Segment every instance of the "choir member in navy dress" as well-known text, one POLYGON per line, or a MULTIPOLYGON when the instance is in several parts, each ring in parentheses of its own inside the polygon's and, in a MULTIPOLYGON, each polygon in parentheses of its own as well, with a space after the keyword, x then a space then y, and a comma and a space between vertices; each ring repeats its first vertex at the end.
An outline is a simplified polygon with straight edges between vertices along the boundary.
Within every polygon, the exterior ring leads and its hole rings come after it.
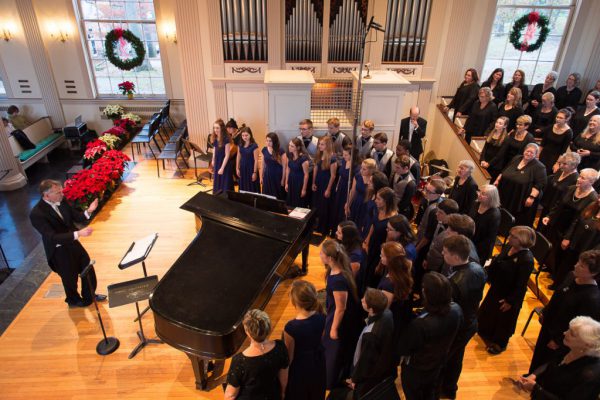
POLYGON ((457 89, 456 92, 448 106, 444 108, 444 112, 448 113, 449 109, 455 109, 454 118, 460 117, 469 113, 473 104, 477 99, 479 87, 478 83, 479 79, 478 73, 475 69, 471 68, 465 71, 464 80, 457 89))
POLYGON ((324 349, 321 342, 325 325, 325 316, 321 305, 318 300, 316 289, 312 283, 302 280, 297 280, 292 283, 290 294, 291 302, 296 311, 296 316, 285 325, 283 336, 288 352, 290 360, 287 389, 285 399, 290 400, 302 400, 325 399, 326 371, 324 349))
POLYGON ((455 200, 459 207, 459 211, 462 213, 468 214, 472 209, 477 198, 478 185, 472 177, 472 173, 475 167, 474 161, 469 160, 463 160, 459 162, 456 175, 453 186, 450 189, 449 198, 455 200))
POLYGON ((542 140, 540 146, 540 153, 539 160, 546 166, 547 174, 551 175, 558 167, 557 161, 560 155, 564 153, 568 148, 574 134, 568 124, 571 117, 571 111, 568 109, 561 109, 556 115, 554 124, 545 128, 542 132, 542 140))
POLYGON ((546 93, 542 95, 542 101, 536 112, 532 117, 532 124, 531 131, 536 138, 541 138, 543 130, 555 123, 555 118, 559 110, 554 106, 554 95, 551 93, 546 93))
POLYGON ((573 272, 568 275, 566 279, 555 292, 542 312, 540 320, 542 326, 537 340, 529 371, 530 375, 538 368, 555 357, 559 357, 565 354, 564 335, 570 320, 577 316, 588 316, 600 322, 600 290, 597 283, 600 273, 600 250, 590 250, 584 252, 580 255, 573 272))
POLYGON ((508 119, 507 117, 499 117, 496 121, 493 129, 487 136, 480 157, 480 165, 487 170, 491 177, 490 182, 494 182, 497 177, 501 172, 504 166, 504 157, 502 153, 504 141, 507 139, 508 135, 507 129, 508 119))
POLYGON ((261 181, 262 193, 268 195, 273 196, 281 200, 285 200, 285 177, 284 172, 287 161, 287 156, 283 148, 282 149, 280 143, 277 133, 271 132, 266 135, 266 145, 262 150, 262 170, 261 181))
POLYGON ((284 398, 287 384, 289 359, 287 348, 282 340, 268 340, 272 327, 270 319, 266 312, 256 309, 252 309, 245 314, 243 321, 244 331, 250 340, 250 344, 244 351, 233 356, 227 378, 227 384, 224 398, 228 400, 237 399, 249 400, 260 399, 279 400, 284 398))
POLYGON ((557 168, 554 174, 548 176, 548 181, 545 192, 540 203, 543 208, 540 217, 538 224, 538 230, 541 226, 542 220, 557 204, 563 197, 569 187, 575 185, 579 176, 577 168, 582 158, 575 152, 567 151, 558 158, 557 163, 557 168))
POLYGON ((291 207, 308 207, 309 203, 308 193, 309 173, 310 160, 304 147, 302 140, 295 138, 289 142, 288 150, 285 185, 285 189, 287 193, 286 203, 291 207))
POLYGON ((364 325, 361 320, 361 313, 357 291, 350 264, 350 260, 342 245, 336 241, 328 239, 324 241, 321 248, 320 257, 326 268, 326 322, 323 337, 323 344, 325 349, 326 367, 326 387, 330 390, 336 387, 344 386, 344 380, 349 377, 353 355, 359 335, 364 325))
POLYGON ((499 192, 502 206, 510 212, 515 218, 515 224, 519 225, 532 226, 541 196, 546 185, 547 180, 545 167, 537 158, 539 151, 539 147, 534 143, 529 143, 525 148, 522 156, 515 157, 498 177, 495 182, 499 192))
POLYGON ((575 138, 579 135, 587 128, 590 118, 595 115, 600 115, 600 109, 598 105, 600 101, 600 92, 594 90, 589 93, 586 97, 585 101, 585 105, 578 109, 572 119, 571 125, 573 132, 575 138))
POLYGON ((465 123, 464 128, 460 129, 459 133, 464 135, 466 142, 470 144, 472 136, 484 136, 484 135, 488 128, 496 119, 498 111, 496 103, 493 102, 493 95, 490 88, 485 87, 478 90, 478 100, 474 102, 469 113, 468 119, 465 123))
POLYGON ((384 173, 388 178, 391 173, 392 160, 394 153, 391 149, 387 148, 388 138, 385 132, 380 132, 374 135, 373 148, 371 152, 371 158, 375 160, 377 166, 377 170, 384 173))
POLYGON ((393 190, 387 186, 378 191, 375 197, 376 211, 370 227, 369 232, 365 240, 365 244, 367 244, 367 270, 366 285, 372 287, 376 287, 382 276, 375 270, 379 264, 382 244, 386 241, 387 233, 387 225, 390 218, 398 214, 393 190))
POLYGON ((441 370, 457 332, 463 321, 463 314, 460 306, 452 301, 452 288, 448 279, 440 273, 430 272, 424 276, 421 294, 423 299, 424 312, 412 321, 397 343, 401 357, 401 378, 403 391, 407 400, 436 400, 436 391, 440 384, 440 376, 441 370))
POLYGON ((327 120, 327 131, 326 135, 330 137, 332 140, 334 152, 335 152, 338 158, 342 158, 342 154, 343 148, 347 146, 352 144, 352 140, 343 132, 340 129, 340 122, 338 118, 333 117, 327 120))
POLYGON ((400 243, 405 248, 406 256, 411 262, 414 262, 416 258, 416 237, 411 225, 407 218, 404 215, 400 214, 392 217, 388 220, 386 242, 390 242, 391 241, 400 243))
MULTIPOLYGON (((368 313, 367 324, 360 335, 353 359, 352 377, 346 382, 353 391, 353 399, 364 399, 370 391, 374 389, 382 382, 388 378, 396 378, 397 363, 393 356, 395 352, 395 344, 393 338, 394 323, 391 313, 387 308, 387 298, 378 290, 369 288, 362 299, 362 309, 368 313)), ((393 394, 386 395, 386 400, 401 400, 395 389, 393 394)))
POLYGON ((366 270, 366 264, 367 256, 365 251, 362 246, 362 239, 359 231, 356 225, 353 221, 343 221, 338 225, 336 233, 336 238, 344 247, 350 259, 350 264, 356 284, 359 297, 364 293, 365 285, 364 285, 366 270))
POLYGON ((530 375, 518 377, 517 385, 531 394, 531 399, 563 399, 596 400, 600 393, 600 323, 586 316, 579 316, 572 319, 569 323, 569 327, 564 337, 564 344, 568 349, 567 354, 563 357, 554 358, 530 375))
MULTIPOLYGON (((381 289, 388 300, 388 307, 393 314, 394 324, 394 340, 396 343, 400 335, 406 328, 410 322, 414 317, 410 299, 410 295, 412 291, 413 281, 411 269, 412 269, 412 262, 407 258, 405 250, 401 244, 397 242, 386 242, 381 247, 381 261, 377 268, 382 277, 376 289, 381 289)), ((399 360, 396 360, 396 366, 399 360)))
POLYGON ((361 164, 360 172, 354 176, 352 185, 346 207, 346 213, 352 221, 354 221, 359 227, 361 222, 365 217, 368 185, 372 178, 373 174, 376 170, 376 165, 374 159, 365 159, 361 164))
POLYGON ((488 184, 481 187, 478 193, 477 202, 470 215, 475 224, 475 231, 472 240, 476 248, 480 263, 484 264, 492 255, 499 229, 501 218, 500 209, 500 199, 497 188, 493 185, 488 184))
POLYGON ((318 149, 314 159, 314 165, 312 177, 312 189, 313 195, 312 208, 316 209, 317 220, 317 225, 315 230, 325 236, 330 234, 333 228, 334 212, 334 185, 338 169, 338 163, 336 155, 333 149, 333 143, 331 137, 324 136, 319 139, 318 149))
POLYGON ((552 71, 547 74, 543 83, 536 84, 530 93, 529 98, 528 106, 525 111, 526 114, 533 117, 535 113, 541 105, 542 97, 543 93, 549 93, 556 94, 556 89, 554 88, 554 84, 558 76, 558 72, 552 71))
POLYGON ((371 120, 364 120, 361 129, 361 135, 358 139, 357 137, 356 150, 358 153, 359 158, 364 159, 368 158, 371 153, 373 145, 373 140, 374 140, 372 136, 375 126, 374 122, 371 120))
POLYGON ((502 171, 507 166, 514 157, 522 154, 524 149, 527 144, 536 142, 534 136, 527 131, 531 123, 531 118, 527 115, 523 115, 517 119, 516 128, 514 131, 509 132, 508 136, 504 141, 502 146, 497 156, 501 158, 502 171))
POLYGON ((233 175, 232 166, 230 162, 230 154, 232 150, 232 145, 224 124, 222 120, 218 119, 213 126, 213 142, 214 150, 212 160, 212 164, 214 173, 213 194, 217 195, 227 191, 227 190, 234 190, 233 181, 233 175))
POLYGON ((398 212, 407 218, 412 219, 414 215, 414 208, 412 201, 417 189, 417 183, 414 177, 410 172, 410 157, 405 155, 395 158, 393 165, 393 171, 390 177, 390 187, 393 189, 397 204, 398 212))
POLYGON ((581 162, 578 168, 580 170, 584 168, 593 168, 598 169, 600 158, 600 115, 595 115, 590 118, 587 129, 573 140, 570 147, 572 151, 576 151, 581 157, 581 162))
POLYGON ((237 163, 236 168, 239 179, 239 190, 244 191, 258 193, 260 192, 260 181, 258 175, 259 149, 253 137, 252 130, 248 127, 243 127, 240 131, 241 142, 238 148, 237 163))
POLYGON ((487 343, 487 352, 494 355, 499 354, 505 350, 511 337, 514 332, 519 314, 527 289, 527 284, 534 265, 534 257, 529 249, 535 244, 536 238, 535 232, 531 227, 523 226, 515 226, 510 231, 507 243, 499 255, 495 257, 487 270, 490 287, 479 309, 478 316, 478 334, 487 343))
POLYGON ((360 174, 361 164, 358 158, 358 152, 353 150, 353 145, 347 145, 342 152, 342 158, 340 167, 338 170, 339 174, 339 178, 335 186, 336 187, 335 191, 333 212, 334 220, 333 226, 337 226, 341 222, 349 218, 350 217, 349 208, 347 204, 350 172, 350 168, 352 165, 353 173, 352 172, 353 180, 360 174))
POLYGON ((491 89, 493 94, 494 104, 498 105, 504 101, 505 95, 505 87, 503 84, 504 70, 501 68, 495 68, 490 75, 487 80, 482 83, 481 86, 482 88, 486 87, 491 89))
MULTIPOLYGON (((507 94, 506 100, 501 104, 499 106, 497 117, 507 117, 509 120, 507 130, 510 131, 514 129, 516 125, 517 118, 524 114, 522 107, 522 94, 520 88, 512 88, 507 94)), ((494 128, 491 124, 489 128, 494 128)))
POLYGON ((366 205, 365 218, 357 224, 362 237, 365 238, 364 247, 368 250, 368 240, 366 240, 374 220, 378 218, 378 211, 376 201, 376 196, 380 189, 388 187, 388 178, 381 171, 375 171, 370 182, 369 182, 367 190, 367 199, 366 205))
POLYGON ((583 93, 579 87, 581 76, 579 73, 571 73, 567 78, 566 85, 558 88, 555 95, 556 99, 556 107, 560 109, 570 107, 574 109, 578 106, 581 100, 583 93))
POLYGON ((505 85, 505 98, 507 98, 509 93, 511 89, 516 88, 520 89, 521 93, 521 103, 526 104, 529 100, 529 93, 527 84, 525 82, 525 71, 518 69, 515 71, 511 82, 505 85))

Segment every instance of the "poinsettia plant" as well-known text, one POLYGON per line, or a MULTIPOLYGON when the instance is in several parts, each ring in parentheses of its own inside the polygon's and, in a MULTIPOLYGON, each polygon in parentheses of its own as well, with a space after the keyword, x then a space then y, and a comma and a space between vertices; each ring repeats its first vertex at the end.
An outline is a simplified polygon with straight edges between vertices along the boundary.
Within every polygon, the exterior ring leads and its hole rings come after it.
POLYGON ((132 113, 126 113, 121 116, 122 119, 127 119, 131 120, 135 123, 137 124, 141 123, 142 119, 139 115, 132 113))
MULTIPOLYGON (((128 136, 127 131, 125 128, 119 125, 115 125, 109 129, 104 132, 103 131, 103 135, 107 134, 111 134, 119 137, 120 138, 125 138, 128 136)), ((121 120, 116 120, 119 121, 121 120)))
POLYGON ((122 118, 114 121, 114 126, 124 130, 131 134, 135 133, 136 128, 136 124, 133 120, 126 118, 122 118))
POLYGON ((117 104, 118 105, 109 105, 111 104, 107 105, 103 111, 103 114, 108 118, 113 120, 118 119, 119 119, 124 112, 124 111, 123 107, 117 104))
POLYGON ((135 93, 135 85, 133 82, 129 81, 124 81, 124 82, 118 84, 119 89, 123 95, 129 95, 135 93))
POLYGON ((98 139, 87 143, 86 150, 84 154, 84 159, 88 161, 95 161, 101 157, 103 153, 107 151, 107 144, 103 141, 98 139))
POLYGON ((105 143, 106 145, 108 150, 110 150, 114 149, 118 146, 121 141, 121 140, 118 136, 111 134, 106 134, 106 133, 101 136, 100 136, 99 140, 105 143))

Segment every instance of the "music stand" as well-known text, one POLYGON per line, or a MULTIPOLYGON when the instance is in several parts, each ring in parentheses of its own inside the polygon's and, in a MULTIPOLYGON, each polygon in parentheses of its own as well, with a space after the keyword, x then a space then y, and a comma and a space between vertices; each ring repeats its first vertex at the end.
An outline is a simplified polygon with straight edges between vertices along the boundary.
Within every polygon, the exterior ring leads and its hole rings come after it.
POLYGON ((117 350, 120 344, 119 340, 114 337, 107 337, 105 329, 99 309, 96 299, 95 293, 90 275, 90 271, 93 271, 95 262, 96 261, 92 260, 90 262, 83 270, 80 274, 81 280, 86 279, 91 292, 92 299, 97 313, 98 318, 104 338, 96 345, 96 350, 99 355, 107 355, 112 353, 117 350))
MULTIPOLYGON (((132 243, 118 265, 119 269, 126 269, 141 262, 143 270, 144 277, 148 277, 146 268, 145 261, 153 247, 158 237, 158 233, 154 233, 132 243)), ((137 317, 140 318, 150 309, 148 305, 137 317)), ((136 322, 137 318, 133 321, 136 322)))
MULTIPOLYGON (((197 185, 203 187, 207 186, 201 181, 207 177, 198 174, 197 165, 197 160, 205 161, 208 165, 212 160, 212 156, 195 143, 189 140, 184 138, 183 140, 192 150, 192 154, 194 161, 194 169, 195 173, 196 181, 189 184, 186 186, 197 185), (198 155, 195 154, 198 153, 198 155)), ((209 192, 213 189, 210 189, 205 192, 209 192)), ((208 179, 210 179, 210 172, 209 174, 208 179)))
POLYGON ((134 357, 148 344, 162 344, 163 342, 159 339, 147 339, 144 334, 140 310, 138 301, 147 300, 159 281, 157 275, 151 276, 114 284, 108 286, 109 300, 109 307, 111 308, 133 303, 135 302, 136 310, 138 316, 137 321, 139 325, 139 331, 136 332, 141 342, 132 350, 128 357, 130 359, 134 357))

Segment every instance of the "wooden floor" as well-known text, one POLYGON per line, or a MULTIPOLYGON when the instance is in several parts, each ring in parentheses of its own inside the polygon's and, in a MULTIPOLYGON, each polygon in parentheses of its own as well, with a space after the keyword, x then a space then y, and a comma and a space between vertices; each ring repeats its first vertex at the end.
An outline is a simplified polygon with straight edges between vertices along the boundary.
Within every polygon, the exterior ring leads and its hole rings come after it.
MULTIPOLYGON (((120 340, 120 349, 105 358, 96 354, 95 347, 102 337, 94 308, 68 309, 61 295, 56 296, 56 289, 61 287, 58 275, 51 274, 13 323, 0 338, 0 399, 112 399, 116 398, 147 399, 184 398, 221 399, 224 392, 218 386, 206 393, 195 390, 192 368, 186 355, 165 344, 148 346, 132 360, 127 357, 138 342, 137 324, 133 322, 135 307, 131 305, 111 309, 103 302, 101 309, 107 332, 120 340)), ((200 186, 187 186, 193 179, 193 170, 187 171, 184 179, 173 173, 173 165, 157 179, 155 162, 136 155, 137 165, 92 223, 93 235, 80 239, 96 263, 99 293, 106 293, 106 285, 142 277, 140 265, 121 271, 116 266, 133 240, 157 231, 159 237, 147 262, 149 274, 163 275, 196 235, 193 214, 179 209, 180 205, 198 192, 200 186)), ((507 351, 497 356, 488 355, 478 335, 468 344, 458 395, 462 399, 502 399, 529 398, 514 390, 509 379, 527 371, 534 343, 539 330, 539 322, 534 318, 524 339, 517 333, 511 340, 507 351)), ((279 286, 267 308, 274 322, 273 338, 279 338, 286 321, 294 317, 294 311, 288 299, 289 280, 279 286)), ((324 269, 318 258, 318 248, 311 248, 308 279, 320 289, 324 287, 324 269)), ((532 307, 541 305, 529 290, 516 329, 520 332, 532 307)), ((154 336, 152 315, 150 311, 144 318, 144 328, 148 337, 154 336)), ((245 249, 251 261, 254 249, 245 249)), ((241 273, 232 279, 244 279, 241 273)))

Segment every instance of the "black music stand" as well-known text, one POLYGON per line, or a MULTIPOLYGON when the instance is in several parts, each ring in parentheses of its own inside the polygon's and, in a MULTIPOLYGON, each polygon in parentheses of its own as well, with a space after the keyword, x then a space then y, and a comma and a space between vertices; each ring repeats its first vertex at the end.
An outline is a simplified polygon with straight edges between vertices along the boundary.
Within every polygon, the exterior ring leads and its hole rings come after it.
POLYGON ((139 330, 137 334, 141 342, 133 349, 128 358, 130 359, 134 357, 148 344, 162 344, 163 342, 159 339, 147 339, 144 334, 139 305, 138 301, 147 300, 154 289, 158 282, 157 274, 152 276, 146 277, 124 282, 115 284, 108 286, 109 300, 109 307, 111 308, 133 303, 135 302, 136 310, 138 316, 137 321, 139 325, 139 330))
POLYGON ((80 274, 81 280, 86 279, 91 292, 91 294, 103 335, 104 339, 103 339, 96 345, 96 350, 99 355, 107 355, 112 353, 117 350, 120 344, 119 340, 114 337, 107 337, 102 319, 96 299, 95 291, 92 289, 93 287, 92 281, 90 276, 90 272, 94 269, 93 265, 96 263, 93 259, 84 269, 80 274))
MULTIPOLYGON (((212 156, 195 143, 187 139, 183 139, 185 144, 186 142, 192 150, 192 154, 194 161, 194 169, 195 173, 196 181, 189 184, 186 186, 197 185, 203 187, 207 186, 201 181, 207 178, 210 179, 210 173, 208 173, 208 177, 204 176, 198 174, 197 165, 197 160, 200 160, 209 163, 212 161, 212 156), (198 153, 198 155, 195 154, 198 153)), ((205 192, 209 192, 213 189, 210 189, 205 192)))
MULTIPOLYGON (((121 269, 126 269, 141 262, 143 270, 144 277, 148 277, 146 268, 145 261, 153 247, 158 237, 157 232, 146 237, 133 242, 120 262, 118 266, 121 269)), ((135 322, 145 314, 150 309, 148 305, 141 313, 138 313, 138 317, 133 321, 135 322)))

